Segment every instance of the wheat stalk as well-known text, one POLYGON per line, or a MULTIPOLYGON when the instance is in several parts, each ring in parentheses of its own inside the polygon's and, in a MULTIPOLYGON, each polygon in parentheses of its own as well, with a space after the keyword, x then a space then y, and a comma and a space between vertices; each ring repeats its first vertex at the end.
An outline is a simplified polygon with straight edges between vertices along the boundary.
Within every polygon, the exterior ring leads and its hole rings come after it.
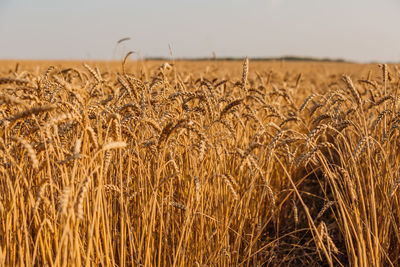
POLYGON ((29 109, 27 109, 12 116, 13 117, 8 118, 8 120, 12 122, 19 119, 25 118, 32 115, 36 115, 40 113, 50 111, 55 109, 57 107, 53 105, 44 105, 46 106, 33 107, 29 109))
POLYGON ((18 137, 13 137, 12 139, 15 141, 20 143, 24 148, 27 152, 32 164, 32 166, 34 169, 38 169, 39 165, 39 161, 38 161, 36 153, 32 147, 25 139, 18 137))
POLYGON ((249 67, 249 62, 248 57, 246 57, 243 62, 242 69, 242 87, 244 90, 247 82, 249 67))
POLYGON ((350 77, 346 75, 343 75, 342 78, 353 97, 357 104, 358 105, 360 106, 362 102, 361 103, 361 98, 359 93, 354 86, 354 85, 350 77))
POLYGON ((85 179, 78 194, 76 205, 76 210, 77 218, 80 220, 84 219, 83 218, 83 202, 88 190, 89 185, 91 180, 89 176, 88 178, 85 179))
POLYGON ((68 211, 71 200, 72 189, 71 186, 66 186, 62 191, 61 195, 59 199, 59 212, 61 216, 66 216, 68 211))

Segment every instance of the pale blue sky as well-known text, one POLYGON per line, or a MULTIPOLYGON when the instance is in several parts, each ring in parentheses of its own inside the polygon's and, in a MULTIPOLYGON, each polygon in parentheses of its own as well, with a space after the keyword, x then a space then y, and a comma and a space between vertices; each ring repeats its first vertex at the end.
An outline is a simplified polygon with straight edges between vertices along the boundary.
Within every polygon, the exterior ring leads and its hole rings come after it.
POLYGON ((139 1, 119 0, 71 0, 67 1, 55 0, 0 0, 0 58, 45 59, 120 59, 124 53, 130 50, 137 51, 141 57, 152 56, 169 57, 168 43, 172 45, 174 57, 210 57, 213 51, 220 57, 230 56, 235 57, 277 57, 287 55, 339 58, 364 62, 371 61, 393 61, 400 62, 400 0, 394 0, 224 0, 146 0, 139 1), (115 50, 116 41, 124 37, 131 37, 130 41, 124 42, 115 50))

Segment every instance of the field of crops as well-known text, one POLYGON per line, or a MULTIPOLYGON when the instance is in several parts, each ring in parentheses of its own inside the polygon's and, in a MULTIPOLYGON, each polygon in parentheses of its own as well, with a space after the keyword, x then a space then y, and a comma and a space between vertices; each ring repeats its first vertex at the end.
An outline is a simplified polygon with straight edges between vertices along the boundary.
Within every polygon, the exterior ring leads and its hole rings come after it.
POLYGON ((0 266, 304 266, 399 266, 400 250, 400 174, 399 132, 400 120, 399 92, 400 72, 395 65, 299 62, 253 62, 245 61, 176 61, 78 62, 28 62, 0 61, 0 266))

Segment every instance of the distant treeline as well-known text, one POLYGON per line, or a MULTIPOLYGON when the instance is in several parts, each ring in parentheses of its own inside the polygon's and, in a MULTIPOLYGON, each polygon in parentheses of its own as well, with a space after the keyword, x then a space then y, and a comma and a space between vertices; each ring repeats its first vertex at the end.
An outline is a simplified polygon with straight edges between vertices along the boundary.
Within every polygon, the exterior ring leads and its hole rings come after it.
MULTIPOLYGON (((320 58, 309 57, 289 56, 284 56, 282 57, 261 57, 249 58, 249 60, 254 61, 300 61, 321 62, 347 62, 346 60, 342 59, 320 58)), ((215 57, 217 58, 210 57, 208 58, 204 57, 202 58, 176 58, 175 60, 197 61, 207 61, 211 60, 220 61, 242 61, 243 59, 244 58, 230 57, 215 57)), ((170 60, 169 58, 161 57, 146 57, 145 60, 170 60)))

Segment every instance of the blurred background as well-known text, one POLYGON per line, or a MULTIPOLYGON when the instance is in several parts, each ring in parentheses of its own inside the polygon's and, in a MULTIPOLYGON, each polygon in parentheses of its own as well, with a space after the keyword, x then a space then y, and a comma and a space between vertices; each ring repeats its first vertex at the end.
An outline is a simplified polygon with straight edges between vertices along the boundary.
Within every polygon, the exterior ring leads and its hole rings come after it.
POLYGON ((188 0, 152 1, 105 0, 89 1, 73 0, 65 1, 43 0, 0 0, 0 59, 55 59, 120 60, 126 52, 133 50, 137 52, 132 58, 157 57, 170 57, 170 47, 175 58, 211 58, 215 52, 216 57, 242 57, 263 58, 291 56, 342 59, 360 62, 400 62, 400 0, 343 0, 329 1, 307 0, 224 0, 214 1, 208 0, 196 1, 188 0), (131 38, 117 45, 117 41, 126 37, 131 38))

